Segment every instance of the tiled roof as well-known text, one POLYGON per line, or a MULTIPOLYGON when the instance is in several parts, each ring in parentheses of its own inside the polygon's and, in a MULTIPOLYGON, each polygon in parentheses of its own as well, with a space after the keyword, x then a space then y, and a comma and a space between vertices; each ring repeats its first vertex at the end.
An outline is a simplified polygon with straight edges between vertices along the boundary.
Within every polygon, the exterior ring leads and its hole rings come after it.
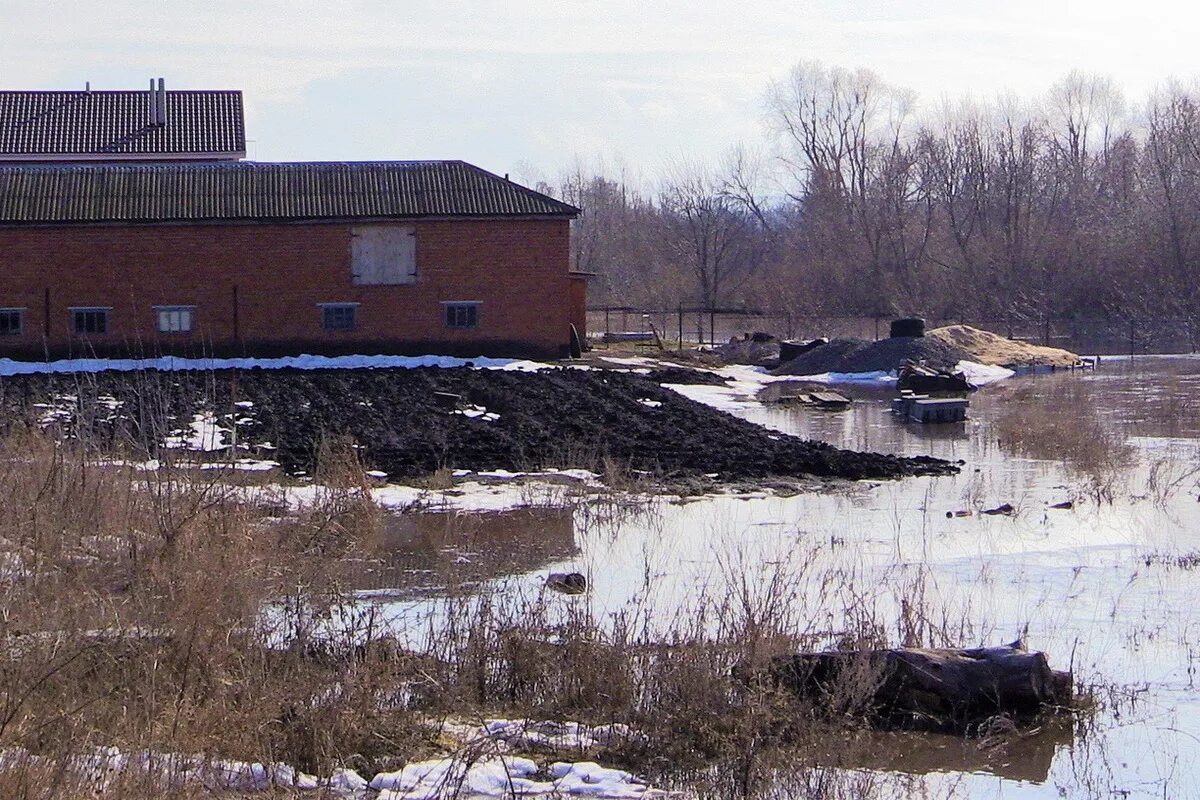
POLYGON ((245 153, 245 141, 242 96, 241 91, 166 91, 166 120, 164 125, 155 125, 151 91, 0 91, 0 161, 9 158, 86 156, 145 157, 245 153))
POLYGON ((462 161, 425 161, 421 162, 207 163, 0 166, 0 224, 33 224, 135 222, 273 221, 460 216, 575 216, 580 210, 462 161))

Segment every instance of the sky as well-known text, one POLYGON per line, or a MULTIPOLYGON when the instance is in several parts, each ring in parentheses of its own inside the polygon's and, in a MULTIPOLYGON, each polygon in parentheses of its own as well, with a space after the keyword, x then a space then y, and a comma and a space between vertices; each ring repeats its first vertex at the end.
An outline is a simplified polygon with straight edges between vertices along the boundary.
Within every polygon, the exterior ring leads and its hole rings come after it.
POLYGON ((1166 78, 1189 79, 1200 73, 1200 4, 1164 2, 1065 2, 1061 0, 947 0, 740 2, 601 2, 597 0, 511 0, 504 2, 297 0, 188 0, 76 2, 0 0, 0 89, 120 88, 146 88, 151 77, 164 77, 168 89, 235 88, 244 90, 249 157, 256 160, 462 159, 525 180, 552 180, 577 161, 652 173, 675 161, 713 159, 734 143, 764 144, 763 100, 767 84, 803 59, 873 70, 890 83, 908 87, 927 105, 968 95, 983 100, 1008 91, 1033 99, 1073 68, 1111 75, 1135 105, 1166 78))

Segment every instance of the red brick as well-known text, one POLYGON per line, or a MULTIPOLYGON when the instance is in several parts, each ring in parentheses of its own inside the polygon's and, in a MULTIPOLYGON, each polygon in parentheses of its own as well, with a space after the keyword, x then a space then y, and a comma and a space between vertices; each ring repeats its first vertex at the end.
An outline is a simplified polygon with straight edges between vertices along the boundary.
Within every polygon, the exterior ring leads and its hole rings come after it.
POLYGON ((14 227, 0 228, 0 260, 6 277, 0 289, 0 307, 26 307, 23 335, 0 338, 0 353, 17 354, 97 351, 154 353, 176 351, 271 353, 308 351, 449 352, 496 354, 518 351, 558 355, 567 348, 571 321, 583 332, 585 301, 583 281, 569 276, 569 221, 560 219, 417 221, 417 283, 397 286, 354 286, 350 274, 350 224, 145 225, 14 227), (84 340, 70 334, 70 306, 112 306, 110 333, 84 340), (196 305, 192 334, 159 334, 156 329, 155 305, 196 305), (323 331, 318 303, 359 302, 356 331, 323 331), (481 300, 479 328, 459 331, 444 326, 443 301, 481 300), (237 336, 234 329, 234 289, 237 293, 237 336))

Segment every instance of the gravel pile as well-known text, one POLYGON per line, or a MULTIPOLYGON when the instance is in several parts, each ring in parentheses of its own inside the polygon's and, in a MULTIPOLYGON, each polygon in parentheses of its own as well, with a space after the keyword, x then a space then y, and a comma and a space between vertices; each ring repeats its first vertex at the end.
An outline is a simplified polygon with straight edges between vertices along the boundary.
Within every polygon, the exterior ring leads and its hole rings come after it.
POLYGON ((828 372, 853 373, 897 370, 905 360, 925 361, 929 366, 940 369, 952 369, 960 360, 971 360, 971 354, 966 350, 938 339, 927 337, 901 337, 883 339, 875 342, 859 339, 835 339, 780 366, 773 373, 781 375, 813 375, 828 372))
POLYGON ((741 339, 736 338, 714 348, 713 352, 720 356, 725 363, 736 364, 761 365, 778 359, 780 354, 780 345, 777 340, 763 341, 756 341, 750 338, 741 339))

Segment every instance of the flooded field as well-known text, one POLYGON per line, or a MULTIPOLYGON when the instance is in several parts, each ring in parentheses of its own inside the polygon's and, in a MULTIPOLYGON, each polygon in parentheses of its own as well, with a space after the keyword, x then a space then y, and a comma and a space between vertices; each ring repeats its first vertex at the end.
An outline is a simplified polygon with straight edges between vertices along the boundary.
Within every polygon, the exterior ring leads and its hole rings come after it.
MULTIPOLYGON (((566 517, 549 510, 488 517, 435 515, 403 536, 425 536, 424 552, 471 564, 485 548, 510 548, 486 557, 484 591, 495 595, 543 597, 546 573, 576 569, 588 575, 592 590, 582 598, 550 597, 552 605, 586 604, 594 617, 666 630, 683 622, 718 628, 714 599, 729 600, 746 615, 786 616, 815 648, 861 642, 892 645, 996 645, 1017 639, 1050 655, 1052 667, 1074 670, 1077 684, 1095 693, 1096 713, 998 744, 914 735, 871 736, 853 745, 814 749, 773 775, 757 796, 792 796, 821 782, 825 796, 1032 797, 1186 797, 1200 795, 1200 707, 1195 682, 1200 643, 1200 509, 1200 417, 1197 413, 1200 360, 1181 356, 1106 361, 1096 373, 1035 375, 1006 381, 974 394, 969 422, 928 427, 898 423, 887 411, 887 396, 866 394, 845 412, 759 406, 738 413, 764 426, 839 446, 963 461, 960 475, 853 484, 819 493, 657 499, 617 509, 608 500, 580 504, 566 517), (444 526, 468 526, 480 548, 466 553, 444 526), (981 513, 1008 503, 1011 514, 981 513)), ((399 630, 435 612, 438 598, 363 596, 399 630)), ((384 589, 384 575, 370 589, 384 589)))

